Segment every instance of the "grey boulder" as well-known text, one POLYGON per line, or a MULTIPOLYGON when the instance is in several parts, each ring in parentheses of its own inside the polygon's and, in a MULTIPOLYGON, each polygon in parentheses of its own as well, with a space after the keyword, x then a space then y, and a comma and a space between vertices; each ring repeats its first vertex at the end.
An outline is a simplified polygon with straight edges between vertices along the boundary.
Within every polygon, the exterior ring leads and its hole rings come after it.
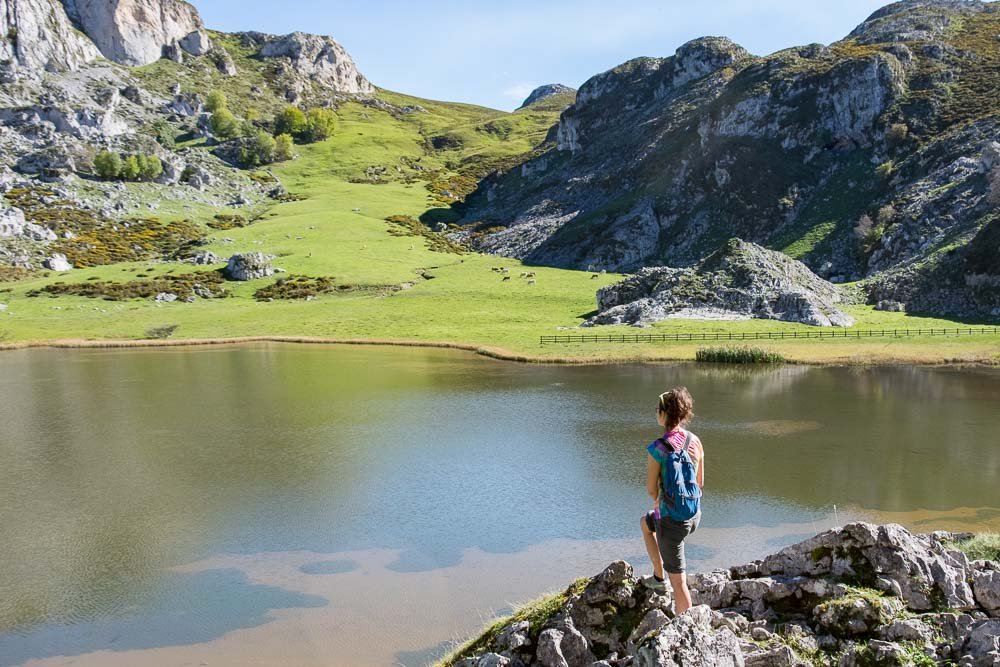
POLYGON ((272 255, 257 252, 233 254, 229 259, 224 272, 227 278, 238 281, 245 281, 257 279, 273 275, 275 271, 271 264, 272 255))

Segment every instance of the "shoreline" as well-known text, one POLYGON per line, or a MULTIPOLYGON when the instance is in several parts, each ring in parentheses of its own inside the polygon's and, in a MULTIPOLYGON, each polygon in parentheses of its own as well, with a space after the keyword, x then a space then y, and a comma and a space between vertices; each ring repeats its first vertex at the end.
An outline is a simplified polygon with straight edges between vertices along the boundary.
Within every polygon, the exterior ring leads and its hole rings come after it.
MULTIPOLYGON (((605 355, 591 357, 569 356, 545 356, 520 353, 508 349, 461 342, 321 337, 285 335, 261 335, 257 336, 173 339, 64 339, 0 342, 0 352, 27 349, 119 349, 142 348, 201 347, 263 343, 285 343, 307 345, 364 345, 394 347, 415 347, 458 350, 501 361, 531 364, 573 365, 603 365, 644 363, 695 362, 688 356, 662 354, 613 357, 605 355)), ((980 355, 966 358, 952 358, 944 357, 929 359, 885 354, 869 356, 847 356, 828 359, 788 359, 782 364, 791 365, 835 366, 975 366, 991 368, 1000 366, 1000 356, 990 359, 980 355)))

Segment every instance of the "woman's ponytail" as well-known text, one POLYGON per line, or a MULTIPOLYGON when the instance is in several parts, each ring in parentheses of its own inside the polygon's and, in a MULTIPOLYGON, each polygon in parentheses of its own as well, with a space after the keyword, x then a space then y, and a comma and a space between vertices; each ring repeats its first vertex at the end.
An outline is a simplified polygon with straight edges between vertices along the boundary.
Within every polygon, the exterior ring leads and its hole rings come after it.
POLYGON ((665 425, 668 432, 688 423, 694 416, 693 408, 694 402, 687 388, 683 386, 678 386, 660 395, 658 409, 666 415, 665 425))

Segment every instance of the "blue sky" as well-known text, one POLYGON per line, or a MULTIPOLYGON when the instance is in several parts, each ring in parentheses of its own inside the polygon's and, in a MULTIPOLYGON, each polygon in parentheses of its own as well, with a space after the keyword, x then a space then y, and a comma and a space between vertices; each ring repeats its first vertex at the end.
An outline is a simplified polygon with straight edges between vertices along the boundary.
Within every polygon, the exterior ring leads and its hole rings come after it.
POLYGON ((515 108, 535 85, 560 82, 575 87, 593 75, 637 56, 668 56, 683 42, 704 35, 726 35, 758 55, 791 46, 816 42, 828 43, 841 38, 886 1, 880 0, 715 0, 683 1, 508 0, 485 2, 478 0, 389 0, 355 1, 193 0, 208 27, 226 31, 253 30, 281 34, 297 30, 334 36, 351 53, 363 73, 378 86, 427 98, 474 103, 507 110, 515 108))

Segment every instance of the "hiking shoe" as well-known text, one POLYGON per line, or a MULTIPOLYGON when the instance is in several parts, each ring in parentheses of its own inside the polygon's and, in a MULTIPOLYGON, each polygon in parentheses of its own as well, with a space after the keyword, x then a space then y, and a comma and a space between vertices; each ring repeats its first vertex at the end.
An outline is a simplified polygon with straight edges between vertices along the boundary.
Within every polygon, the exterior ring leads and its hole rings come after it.
POLYGON ((646 587, 656 592, 663 593, 666 591, 666 584, 665 580, 657 580, 654 576, 651 575, 641 578, 641 583, 646 587))

